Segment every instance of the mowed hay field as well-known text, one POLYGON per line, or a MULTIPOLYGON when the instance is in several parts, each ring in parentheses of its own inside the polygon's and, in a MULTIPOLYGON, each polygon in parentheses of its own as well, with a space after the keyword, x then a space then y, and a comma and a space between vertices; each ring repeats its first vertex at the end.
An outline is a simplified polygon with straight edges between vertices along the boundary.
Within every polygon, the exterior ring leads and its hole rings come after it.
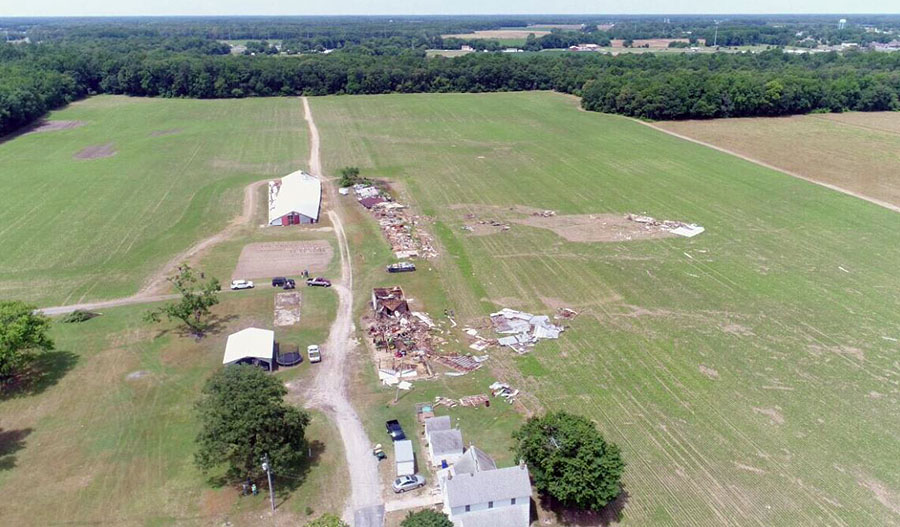
POLYGON ((0 143, 0 248, 0 297, 24 299, 44 305, 67 304, 134 294, 152 273, 200 239, 219 231, 240 212, 245 184, 282 175, 306 165, 308 142, 301 101, 295 98, 204 101, 153 99, 101 96, 81 101, 48 116, 50 120, 80 121, 81 127, 22 135, 0 143), (99 146, 112 157, 75 158, 87 148, 99 146))
POLYGON ((773 118, 744 118, 698 121, 658 122, 654 126, 714 145, 813 180, 829 184, 900 207, 900 112, 876 112, 866 113, 853 112, 840 114, 819 114, 773 118))
POLYGON ((582 312, 559 341, 542 343, 526 358, 495 348, 489 365, 500 376, 514 379, 546 409, 565 409, 593 417, 606 435, 621 445, 628 463, 621 525, 900 525, 900 432, 897 352, 900 347, 900 217, 894 212, 663 133, 621 117, 579 111, 576 99, 554 93, 335 96, 311 99, 329 174, 346 165, 360 165, 363 175, 396 180, 413 196, 420 211, 432 217, 445 255, 435 263, 461 324, 481 320, 491 309, 506 306, 550 314, 561 304, 582 312), (482 219, 504 218, 515 205, 556 210, 560 215, 633 212, 702 224, 707 230, 701 236, 606 243, 572 243, 546 229, 514 223, 509 231, 475 236, 461 229, 468 213, 482 219))

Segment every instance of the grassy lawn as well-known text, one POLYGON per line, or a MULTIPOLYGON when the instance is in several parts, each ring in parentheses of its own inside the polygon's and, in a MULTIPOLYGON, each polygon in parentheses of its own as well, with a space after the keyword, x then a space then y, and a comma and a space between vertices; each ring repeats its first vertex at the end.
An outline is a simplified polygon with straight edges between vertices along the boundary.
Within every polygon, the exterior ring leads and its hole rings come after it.
MULTIPOLYGON (((0 515, 8 525, 47 525, 60 522, 121 524, 125 525, 212 524, 229 520, 238 525, 254 524, 269 509, 265 494, 241 499, 237 489, 212 487, 193 464, 194 438, 198 431, 192 407, 206 378, 219 368, 228 333, 251 325, 272 327, 272 294, 263 290, 244 294, 225 295, 216 312, 225 320, 215 333, 200 341, 178 335, 173 325, 147 326, 141 318, 147 306, 110 309, 103 316, 81 324, 54 324, 53 333, 58 348, 40 361, 49 373, 34 391, 6 396, 0 403, 0 428, 4 438, 0 489, 7 498, 0 507, 0 515)), ((290 493, 280 493, 278 515, 302 521, 308 505, 316 513, 342 510, 346 487, 335 475, 344 459, 338 432, 321 414, 314 414, 307 436, 313 446, 311 464, 283 477, 276 488, 306 481, 290 493)), ((279 341, 305 337, 321 338, 334 313, 334 294, 306 295, 303 319, 308 328, 293 332, 278 330, 279 341)), ((308 364, 278 372, 283 379, 300 378, 308 373, 308 364)))
POLYGON ((814 180, 835 185, 900 207, 900 177, 896 171, 900 160, 900 112, 880 112, 866 113, 852 112, 840 114, 819 114, 774 118, 742 118, 699 121, 659 122, 656 126, 733 151, 814 180))
POLYGON ((194 242, 221 230, 241 209, 243 186, 254 181, 278 176, 305 166, 308 146, 301 102, 295 98, 228 100, 175 100, 98 96, 81 101, 48 116, 52 120, 83 121, 83 127, 24 135, 0 143, 0 184, 4 189, 0 206, 0 297, 24 299, 44 305, 64 304, 129 295, 137 291, 151 273, 194 242), (87 147, 110 144, 116 153, 111 157, 79 160, 73 157, 87 147))
MULTIPOLYGON (((323 159, 330 174, 343 165, 360 165, 364 175, 397 181, 431 220, 445 254, 431 265, 435 274, 404 278, 412 295, 434 316, 449 304, 462 322, 478 322, 500 305, 549 313, 564 304, 582 312, 559 341, 540 344, 529 357, 516 357, 504 350, 492 351, 490 377, 421 382, 400 401, 407 408, 388 407, 393 391, 372 404, 371 434, 378 439, 384 417, 394 416, 411 427, 409 406, 445 390, 469 391, 496 377, 515 382, 536 398, 532 410, 565 409, 592 417, 606 435, 622 446, 628 463, 623 524, 712 525, 895 524, 900 475, 894 468, 899 455, 896 378, 900 242, 896 213, 658 132, 624 118, 579 111, 575 98, 549 93, 402 95, 315 98, 310 101, 323 138, 323 159), (633 212, 702 224, 707 230, 702 236, 613 243, 572 243, 548 230, 519 225, 503 233, 475 237, 461 230, 467 213, 490 217, 518 205, 557 210, 560 215, 633 212)), ((347 229, 355 250, 360 292, 382 280, 377 269, 390 259, 371 222, 358 221, 347 229)), ((506 418, 472 408, 456 412, 466 436, 488 433, 487 421, 506 418)), ((363 399, 375 380, 359 383, 363 399)), ((498 439, 493 455, 505 455, 498 439)))

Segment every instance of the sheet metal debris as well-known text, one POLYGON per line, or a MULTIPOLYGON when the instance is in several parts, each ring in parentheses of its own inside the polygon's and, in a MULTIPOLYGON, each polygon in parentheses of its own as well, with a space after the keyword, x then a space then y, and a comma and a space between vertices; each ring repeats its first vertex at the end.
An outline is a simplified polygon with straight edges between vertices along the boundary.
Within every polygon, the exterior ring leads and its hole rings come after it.
POLYGON ((564 328, 550 322, 550 317, 542 315, 534 315, 530 313, 505 308, 489 316, 496 332, 501 334, 510 335, 497 340, 500 345, 507 346, 520 354, 528 352, 537 341, 545 339, 557 339, 564 328))
POLYGON ((667 231, 677 235, 690 238, 705 232, 705 228, 699 225, 670 220, 658 220, 650 216, 630 213, 626 215, 627 219, 644 225, 649 229, 657 229, 667 231))

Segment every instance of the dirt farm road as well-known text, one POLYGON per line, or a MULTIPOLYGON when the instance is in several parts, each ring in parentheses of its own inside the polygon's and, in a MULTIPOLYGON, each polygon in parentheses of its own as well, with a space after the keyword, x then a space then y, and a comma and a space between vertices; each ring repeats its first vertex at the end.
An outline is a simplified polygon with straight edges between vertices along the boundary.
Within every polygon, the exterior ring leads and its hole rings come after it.
MULTIPOLYGON (((318 409, 326 413, 338 427, 342 440, 350 478, 351 496, 343 514, 343 519, 356 527, 382 527, 384 508, 377 462, 370 452, 371 444, 359 417, 348 398, 349 365, 355 343, 351 336, 354 329, 352 313, 353 299, 353 279, 349 248, 340 216, 332 207, 327 213, 337 237, 340 251, 341 273, 339 281, 333 287, 338 295, 338 307, 336 316, 323 349, 323 360, 317 367, 316 376, 311 385, 290 387, 292 393, 300 393, 307 407, 318 409)), ((332 201, 337 197, 333 186, 323 177, 319 154, 319 136, 307 98, 302 97, 310 135, 310 147, 309 170, 312 175, 319 178, 332 201)))
POLYGON ((805 181, 839 192, 855 197, 896 212, 900 212, 900 206, 861 194, 857 192, 824 182, 815 180, 801 174, 778 167, 762 161, 716 145, 695 139, 685 135, 656 126, 652 123, 634 119, 634 121, 677 138, 707 147, 739 158, 769 169, 774 170, 805 181))

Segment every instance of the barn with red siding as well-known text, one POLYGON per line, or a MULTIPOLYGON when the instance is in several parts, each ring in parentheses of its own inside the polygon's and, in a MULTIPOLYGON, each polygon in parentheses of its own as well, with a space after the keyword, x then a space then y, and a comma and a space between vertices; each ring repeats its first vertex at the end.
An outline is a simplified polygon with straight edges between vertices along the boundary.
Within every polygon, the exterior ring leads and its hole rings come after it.
POLYGON ((269 225, 280 226, 314 223, 318 222, 321 203, 321 182, 316 178, 300 170, 284 177, 278 182, 273 181, 269 183, 269 225))

